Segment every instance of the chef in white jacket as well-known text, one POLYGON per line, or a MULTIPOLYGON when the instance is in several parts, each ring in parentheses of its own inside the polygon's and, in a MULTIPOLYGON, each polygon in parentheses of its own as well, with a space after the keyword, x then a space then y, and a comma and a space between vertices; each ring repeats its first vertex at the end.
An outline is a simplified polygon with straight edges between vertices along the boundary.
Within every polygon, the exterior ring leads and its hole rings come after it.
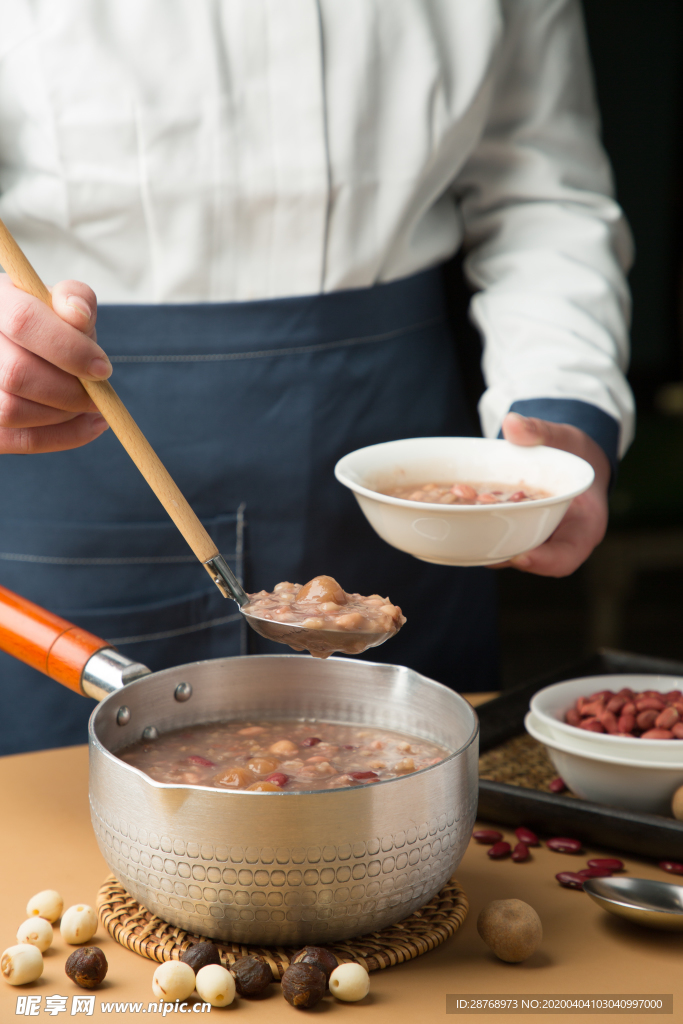
MULTIPOLYGON (((470 310, 484 340, 485 392, 479 405, 483 432, 522 444, 546 443, 584 456, 596 469, 595 485, 574 502, 552 539, 514 562, 526 571, 563 576, 578 567, 605 533, 609 477, 632 436, 633 404, 626 381, 629 237, 600 147, 579 0, 62 0, 0 0, 0 215, 53 291, 54 312, 0 279, 0 582, 116 643, 125 653, 154 667, 244 650, 242 627, 186 548, 75 379, 109 376, 225 554, 253 590, 325 571, 351 590, 389 593, 410 619, 400 636, 371 656, 403 662, 462 690, 495 686, 494 573, 424 565, 382 544, 330 472, 338 456, 363 445, 400 437, 469 432, 458 373, 457 346, 446 326, 441 265, 464 245, 466 274, 477 291, 470 310)), ((1 656, 6 752, 81 740, 88 709, 78 698, 1 656)))

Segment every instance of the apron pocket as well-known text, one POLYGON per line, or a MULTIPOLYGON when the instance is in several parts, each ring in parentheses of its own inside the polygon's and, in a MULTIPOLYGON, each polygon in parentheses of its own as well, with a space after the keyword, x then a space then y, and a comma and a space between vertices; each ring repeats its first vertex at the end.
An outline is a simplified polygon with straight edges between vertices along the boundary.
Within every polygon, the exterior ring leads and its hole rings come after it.
MULTIPOLYGON (((214 592, 215 587, 171 520, 135 522, 61 522, 6 519, 0 522, 0 583, 26 597, 67 618, 83 613, 116 611, 165 602, 181 602, 200 592, 214 592)), ((226 513, 201 521, 238 577, 242 578, 243 566, 244 507, 240 506, 235 513, 226 513)))

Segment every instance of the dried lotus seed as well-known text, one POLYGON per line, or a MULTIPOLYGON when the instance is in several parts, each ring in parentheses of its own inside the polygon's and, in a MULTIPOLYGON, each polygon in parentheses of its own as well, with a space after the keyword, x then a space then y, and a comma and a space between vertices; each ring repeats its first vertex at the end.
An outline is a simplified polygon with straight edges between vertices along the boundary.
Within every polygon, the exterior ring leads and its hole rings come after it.
POLYGON ((0 972, 7 982, 12 985, 22 985, 36 981, 43 974, 43 958, 39 949, 32 945, 23 943, 6 948, 0 958, 0 972))
POLYGON ((26 943, 35 946, 41 953, 48 949, 52 942, 53 938, 53 929, 51 924, 45 919, 41 917, 31 917, 22 923, 17 932, 17 943, 26 943))
POLYGON ((152 989, 155 997, 162 998, 168 1002, 187 999, 195 989, 196 979, 193 969, 187 964, 177 960, 170 960, 159 965, 156 969, 153 976, 152 989))
POLYGON ((370 987, 369 973, 358 963, 346 963, 338 966, 330 975, 329 984, 330 991, 338 1000, 350 1002, 361 1000, 368 994, 370 987))
POLYGON ((61 935, 67 944, 78 945, 88 942, 95 934, 98 922, 96 913, 90 906, 83 904, 78 904, 70 907, 63 913, 60 926, 61 935))
POLYGON ((63 906, 63 899, 59 893, 54 890, 47 890, 39 892, 29 900, 26 910, 27 916, 38 916, 43 918, 52 923, 58 920, 62 914, 63 906))
POLYGON ((231 973, 221 965, 209 964, 200 969, 196 976, 196 991, 203 1001, 217 1007, 230 1005, 234 1001, 236 990, 235 981, 231 973))

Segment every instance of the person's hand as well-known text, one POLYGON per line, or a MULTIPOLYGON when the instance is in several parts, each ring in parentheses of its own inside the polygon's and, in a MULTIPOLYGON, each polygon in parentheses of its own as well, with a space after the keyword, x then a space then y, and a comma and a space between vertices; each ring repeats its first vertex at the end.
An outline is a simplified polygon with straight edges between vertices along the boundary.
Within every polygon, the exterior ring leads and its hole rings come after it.
POLYGON ((537 548, 498 565, 496 568, 511 566, 523 571, 544 576, 561 577, 571 574, 583 563, 604 537, 608 519, 608 490, 611 471, 608 458, 598 444, 580 429, 567 424, 558 424, 539 419, 525 417, 515 413, 508 413, 502 424, 503 436, 511 443, 528 446, 541 444, 563 450, 579 456, 591 464, 595 472, 594 482, 587 491, 573 499, 564 517, 550 538, 537 548))
POLYGON ((108 378, 112 365, 96 341, 95 325, 97 304, 94 292, 85 284, 75 281, 60 282, 51 290, 54 311, 37 299, 14 287, 6 275, 0 273, 0 454, 30 454, 65 450, 82 446, 98 437, 108 427, 76 377, 93 380, 108 378))

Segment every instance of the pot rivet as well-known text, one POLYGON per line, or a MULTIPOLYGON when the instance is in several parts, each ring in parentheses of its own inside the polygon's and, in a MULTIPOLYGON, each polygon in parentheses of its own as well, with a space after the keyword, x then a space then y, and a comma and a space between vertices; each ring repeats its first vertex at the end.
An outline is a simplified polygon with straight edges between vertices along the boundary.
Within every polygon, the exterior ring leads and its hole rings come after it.
POLYGON ((142 740, 154 740, 158 738, 158 729, 154 726, 147 726, 142 733, 142 740))
POLYGON ((192 695, 192 685, 186 682, 180 682, 175 689, 174 694, 176 701, 181 702, 187 701, 192 695))
POLYGON ((117 725, 121 726, 125 726, 129 723, 131 718, 131 714, 130 710, 127 706, 123 705, 118 710, 116 718, 117 725))

